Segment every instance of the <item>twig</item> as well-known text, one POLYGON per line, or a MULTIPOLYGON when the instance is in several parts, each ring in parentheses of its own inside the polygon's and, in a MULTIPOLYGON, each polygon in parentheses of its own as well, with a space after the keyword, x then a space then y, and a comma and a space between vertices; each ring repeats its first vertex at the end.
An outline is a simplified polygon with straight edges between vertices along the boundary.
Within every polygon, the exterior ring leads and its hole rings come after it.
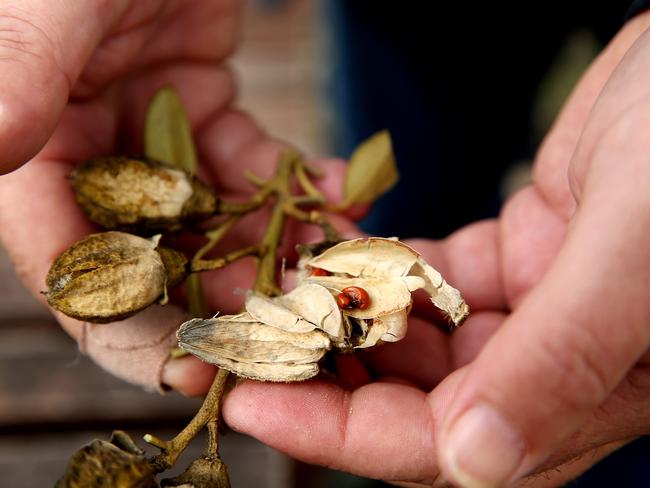
POLYGON ((309 196, 317 200, 317 202, 323 204, 326 200, 322 193, 314 186, 306 172, 306 169, 304 163, 296 164, 295 173, 298 182, 305 193, 309 196))
POLYGON ((190 270, 192 273, 204 271, 210 271, 220 269, 242 258, 253 255, 259 255, 261 247, 259 246, 250 246, 229 253, 222 257, 210 260, 193 259, 190 264, 190 270))
POLYGON ((276 296, 282 293, 277 283, 276 263, 277 259, 277 252, 282 238, 286 216, 284 209, 286 202, 291 199, 291 178, 300 160, 300 155, 294 150, 285 150, 281 155, 274 177, 268 183, 272 186, 276 199, 266 231, 262 239, 261 244, 264 248, 259 260, 257 277, 253 289, 258 292, 270 296, 276 296))
POLYGON ((230 215, 241 215, 255 210, 264 204, 273 191, 273 187, 263 180, 259 180, 262 185, 260 190, 247 201, 243 202, 228 202, 220 201, 218 208, 218 213, 230 215))
POLYGON ((285 213, 293 218, 302 222, 308 223, 320 226, 324 233, 326 241, 336 241, 340 240, 340 235, 338 232, 325 215, 318 211, 314 210, 307 212, 296 207, 293 202, 289 202, 284 209, 285 213))
POLYGON ((204 401, 199 410, 194 417, 186 427, 170 441, 164 441, 150 434, 144 435, 144 440, 148 443, 160 449, 161 453, 153 457, 150 461, 151 464, 157 472, 165 471, 174 465, 178 457, 197 434, 210 422, 215 419, 218 419, 221 412, 221 402, 229 372, 220 368, 216 375, 204 401))
POLYGON ((245 170, 244 171, 244 176, 249 182, 255 186, 259 187, 263 187, 266 183, 266 180, 258 176, 248 169, 247 169, 245 170))

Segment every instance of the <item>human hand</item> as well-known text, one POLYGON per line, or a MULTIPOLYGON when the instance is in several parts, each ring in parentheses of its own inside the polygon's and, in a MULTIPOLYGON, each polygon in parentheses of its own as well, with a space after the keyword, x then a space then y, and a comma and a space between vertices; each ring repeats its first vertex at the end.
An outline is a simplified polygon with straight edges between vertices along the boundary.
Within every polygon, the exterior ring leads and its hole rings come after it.
POLYGON ((341 359, 341 381, 283 385, 245 382, 230 393, 224 405, 224 417, 231 426, 302 460, 411 486, 447 486, 447 479, 465 486, 497 486, 522 483, 532 486, 557 486, 579 474, 607 454, 640 435, 650 433, 650 300, 650 255, 644 246, 650 236, 650 194, 647 190, 650 119, 650 13, 642 14, 627 24, 585 75, 540 151, 535 166, 535 182, 509 201, 498 220, 471 225, 439 243, 411 242, 467 299, 473 312, 463 328, 448 336, 430 324, 435 318, 416 305, 407 338, 368 354, 341 359))
MULTIPOLYGON (((67 2, 36 0, 6 0, 0 7, 0 170, 7 173, 33 157, 28 165, 0 178, 0 236, 24 282, 36 294, 44 289, 46 274, 54 258, 79 238, 96 231, 77 206, 66 178, 76 163, 96 156, 141 152, 145 110, 154 93, 162 86, 173 85, 184 102, 196 140, 202 165, 199 172, 225 199, 241 197, 252 192, 242 175, 246 167, 262 177, 272 174, 282 143, 269 139, 248 116, 231 107, 235 91, 232 75, 223 63, 236 45, 240 1, 232 0, 136 0, 67 2)), ((109 326, 86 324, 58 314, 60 323, 80 344, 80 348, 112 373, 148 387, 169 386, 191 395, 207 390, 215 370, 192 357, 168 362, 170 348, 176 344, 175 330, 187 318, 180 308, 153 306, 135 317, 109 326)), ((201 277, 212 308, 227 313, 240 309, 242 298, 232 294, 233 288, 250 288, 254 274, 254 264, 246 259, 224 270, 201 277)), ((232 241, 222 243, 226 247, 260 239, 262 215, 245 219, 232 241)), ((343 170, 343 163, 330 161, 320 188, 331 198, 336 198, 343 170)), ((300 227, 294 238, 304 240, 314 239, 314 230, 300 227)), ((284 254, 288 254, 293 242, 286 242, 284 254)), ((340 219, 341 229, 352 224, 340 219)))

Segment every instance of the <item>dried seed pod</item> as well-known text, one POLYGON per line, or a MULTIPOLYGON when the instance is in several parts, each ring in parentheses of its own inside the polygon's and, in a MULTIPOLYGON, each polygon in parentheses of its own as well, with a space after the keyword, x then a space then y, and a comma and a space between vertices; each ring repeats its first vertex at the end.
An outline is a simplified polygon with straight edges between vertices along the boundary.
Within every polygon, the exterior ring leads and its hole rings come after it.
POLYGON ((457 327, 461 324, 469 314, 469 308, 462 298, 459 291, 449 285, 437 271, 422 259, 416 251, 396 239, 370 238, 342 242, 305 261, 304 266, 319 267, 334 274, 330 277, 322 277, 314 276, 305 278, 306 281, 318 283, 333 289, 340 290, 347 286, 360 286, 367 290, 372 301, 371 307, 362 314, 355 314, 355 318, 372 318, 372 313, 383 311, 374 315, 376 317, 397 311, 398 302, 403 304, 406 296, 400 287, 394 289, 399 292, 394 298, 384 292, 378 295, 370 287, 378 285, 386 291, 391 287, 390 283, 402 282, 408 292, 422 288, 430 295, 432 303, 446 313, 457 327))
POLYGON ((163 487, 204 488, 230 488, 230 484, 226 466, 220 459, 202 457, 193 461, 187 469, 181 474, 175 478, 162 480, 161 485, 163 487))
POLYGON ((168 249, 163 250, 164 260, 157 248, 160 235, 147 239, 125 233, 113 231, 91 235, 75 243, 57 258, 50 269, 46 279, 47 287, 46 298, 51 306, 69 316, 81 320, 102 323, 120 320, 136 313, 164 296, 168 285, 172 286, 184 278, 186 259, 181 253, 168 249))
POLYGON ((91 160, 77 166, 71 175, 71 181, 77 202, 92 221, 108 229, 118 229, 149 232, 157 230, 177 230, 186 222, 202 220, 214 214, 217 206, 216 196, 207 186, 195 177, 179 169, 152 160, 123 157, 110 157, 91 160))
POLYGON ((258 322, 249 313, 239 315, 218 317, 211 319, 194 319, 184 323, 178 331, 179 346, 208 363, 214 364, 243 377, 260 380, 280 382, 301 381, 315 376, 319 370, 318 363, 330 347, 330 341, 326 334, 318 330, 307 332, 290 332, 258 322))
POLYGON ((155 477, 155 473, 144 454, 124 432, 114 432, 114 438, 110 441, 96 440, 76 452, 70 460, 64 476, 56 483, 55 488, 95 488, 111 486, 118 487, 145 488, 153 488, 158 486, 155 477), (121 441, 125 439, 129 441, 126 445, 121 441))
POLYGON ((258 322, 290 332, 306 332, 316 329, 320 329, 337 341, 344 338, 342 316, 332 295, 326 288, 316 284, 307 283, 284 295, 274 298, 270 298, 254 293, 249 293, 246 302, 246 310, 258 322))

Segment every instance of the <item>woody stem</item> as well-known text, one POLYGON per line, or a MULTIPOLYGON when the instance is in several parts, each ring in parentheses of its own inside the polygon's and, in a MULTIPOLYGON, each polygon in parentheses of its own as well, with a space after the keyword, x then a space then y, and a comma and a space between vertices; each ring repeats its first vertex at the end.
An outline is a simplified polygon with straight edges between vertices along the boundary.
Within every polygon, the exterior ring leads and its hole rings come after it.
MULTIPOLYGON (((221 403, 227 380, 229 374, 227 370, 220 369, 217 373, 209 390, 199 410, 194 417, 186 427, 170 441, 163 441, 149 434, 144 435, 145 441, 161 449, 161 453, 153 457, 150 462, 157 472, 162 472, 172 467, 175 463, 178 457, 200 431, 210 422, 214 421, 219 418, 221 411, 221 403)), ((216 451, 216 442, 213 449, 216 451)))

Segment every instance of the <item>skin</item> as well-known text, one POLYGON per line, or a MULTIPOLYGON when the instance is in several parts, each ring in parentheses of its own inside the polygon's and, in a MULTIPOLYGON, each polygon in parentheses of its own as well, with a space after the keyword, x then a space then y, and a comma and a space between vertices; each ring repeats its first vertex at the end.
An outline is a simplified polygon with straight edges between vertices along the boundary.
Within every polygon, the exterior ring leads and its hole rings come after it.
MULTIPOLYGON (((494 463, 503 472, 489 480, 495 485, 555 486, 579 474, 609 452, 650 430, 650 300, 650 256, 646 244, 650 238, 650 163, 650 33, 650 14, 644 13, 628 23, 587 71, 547 138, 535 161, 534 183, 509 200, 498 219, 469 225, 441 242, 417 241, 410 243, 466 297, 474 312, 463 327, 451 336, 443 332, 430 305, 418 296, 406 339, 356 357, 341 358, 342 379, 338 382, 319 380, 290 385, 243 382, 226 398, 224 416, 231 427, 254 436, 298 459, 408 486, 447 486, 447 479, 472 485, 454 465, 451 431, 470 408, 486 404, 504 422, 522 451, 512 467, 494 463)), ((234 81, 222 63, 235 46, 238 3, 229 1, 167 1, 158 0, 91 2, 4 0, 0 8, 0 167, 7 175, 0 178, 0 235, 23 279, 33 291, 40 291, 51 260, 70 244, 93 230, 76 206, 64 177, 78 160, 139 147, 145 103, 159 86, 173 83, 186 104, 204 165, 202 176, 227 197, 250 193, 238 166, 243 159, 259 175, 269 175, 282 144, 267 137, 248 116, 232 108, 234 81)), ((213 307, 227 313, 238 309, 229 290, 248 287, 255 270, 245 261, 205 281, 213 307)), ((214 371, 190 357, 166 367, 164 382, 187 394, 201 394, 208 386, 214 371)), ((326 161, 327 176, 320 184, 329 197, 337 200, 343 169, 341 161, 326 161)), ((259 238, 258 225, 247 225, 227 245, 245 245, 259 238)), ((314 229, 296 226, 285 248, 315 238, 314 229)), ((465 450, 478 460, 483 443, 477 430, 465 450)), ((339 217, 335 223, 350 237, 357 233, 351 220, 339 217)), ((61 320, 72 337, 79 337, 79 323, 61 320)), ((476 428, 492 428, 500 422, 485 422, 476 428)))

